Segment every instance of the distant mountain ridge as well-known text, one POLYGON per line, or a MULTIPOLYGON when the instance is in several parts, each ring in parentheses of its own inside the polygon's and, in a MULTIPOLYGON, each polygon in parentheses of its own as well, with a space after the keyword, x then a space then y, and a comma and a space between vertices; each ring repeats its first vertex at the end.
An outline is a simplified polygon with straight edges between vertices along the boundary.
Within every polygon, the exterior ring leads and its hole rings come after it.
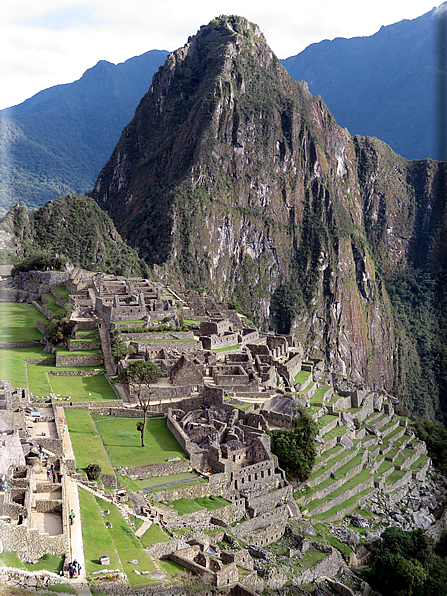
POLYGON ((438 74, 437 51, 439 21, 436 8, 414 20, 405 20, 382 28, 372 36, 347 39, 339 38, 312 44, 299 54, 281 61, 294 80, 306 80, 312 95, 321 95, 339 124, 348 129, 351 135, 357 134, 377 137, 391 146, 394 151, 408 159, 438 158, 437 151, 437 78, 438 74))
POLYGON ((117 65, 102 60, 85 72, 81 79, 69 84, 52 87, 39 93, 17 106, 0 111, 0 215, 18 201, 32 209, 42 206, 46 201, 69 192, 82 193, 92 188, 99 171, 110 155, 124 127, 132 117, 140 99, 149 87, 154 73, 166 58, 168 51, 153 50, 117 65))

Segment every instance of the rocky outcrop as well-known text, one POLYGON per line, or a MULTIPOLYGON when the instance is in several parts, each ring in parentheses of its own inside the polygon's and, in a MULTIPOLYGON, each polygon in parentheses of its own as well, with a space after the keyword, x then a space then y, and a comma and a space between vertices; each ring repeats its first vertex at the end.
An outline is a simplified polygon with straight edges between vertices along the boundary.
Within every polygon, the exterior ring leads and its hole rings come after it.
POLYGON ((440 231, 433 222, 443 212, 438 185, 445 186, 437 164, 406 161, 377 139, 352 138, 346 129, 340 129, 320 97, 311 97, 306 84, 293 81, 273 54, 258 27, 240 17, 219 17, 203 28, 182 48, 172 53, 157 74, 96 183, 93 194, 98 204, 108 211, 119 230, 161 276, 182 287, 205 288, 222 300, 236 300, 266 327, 274 325, 279 332, 293 332, 304 346, 328 360, 335 369, 372 385, 392 390, 396 372, 406 368, 396 358, 406 358, 405 350, 397 351, 396 324, 383 279, 386 273, 406 263, 417 239, 419 252, 432 250, 420 234, 440 231), (428 200, 433 210, 424 209, 428 200))

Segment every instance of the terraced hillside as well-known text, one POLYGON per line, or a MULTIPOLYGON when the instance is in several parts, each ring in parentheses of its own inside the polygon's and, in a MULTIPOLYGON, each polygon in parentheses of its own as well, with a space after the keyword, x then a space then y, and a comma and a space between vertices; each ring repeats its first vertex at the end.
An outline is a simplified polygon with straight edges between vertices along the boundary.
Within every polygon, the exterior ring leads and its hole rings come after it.
MULTIPOLYGON (((381 394, 345 381, 339 383, 336 379, 332 387, 328 377, 321 383, 309 382, 312 375, 301 385, 301 391, 295 396, 300 401, 305 402, 318 426, 317 444, 318 456, 310 478, 299 486, 294 494, 303 516, 320 521, 331 522, 343 519, 375 494, 396 494, 400 489, 412 486, 412 482, 424 481, 430 464, 425 444, 415 437, 410 420, 395 413, 396 399, 386 394, 381 394)), ((395 496, 394 501, 400 502, 399 496, 395 496)))

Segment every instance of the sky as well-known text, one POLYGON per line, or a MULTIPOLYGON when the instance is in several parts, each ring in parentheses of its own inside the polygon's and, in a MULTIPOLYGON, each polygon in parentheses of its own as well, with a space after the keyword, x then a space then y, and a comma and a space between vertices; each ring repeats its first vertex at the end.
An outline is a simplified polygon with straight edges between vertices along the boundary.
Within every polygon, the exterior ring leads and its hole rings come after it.
POLYGON ((278 4, 264 0, 191 0, 187 1, 171 0, 165 2, 149 0, 95 0, 91 2, 68 0, 2 0, 0 27, 0 109, 18 104, 42 90, 58 84, 69 83, 80 78, 86 70, 92 67, 101 59, 117 64, 153 49, 172 51, 184 45, 190 35, 194 35, 202 25, 223 14, 236 14, 258 24, 275 54, 281 59, 298 54, 310 44, 338 37, 347 38, 372 35, 384 26, 406 19, 415 19, 440 4, 429 0, 376 0, 372 2, 360 2, 356 0, 298 0, 278 4))

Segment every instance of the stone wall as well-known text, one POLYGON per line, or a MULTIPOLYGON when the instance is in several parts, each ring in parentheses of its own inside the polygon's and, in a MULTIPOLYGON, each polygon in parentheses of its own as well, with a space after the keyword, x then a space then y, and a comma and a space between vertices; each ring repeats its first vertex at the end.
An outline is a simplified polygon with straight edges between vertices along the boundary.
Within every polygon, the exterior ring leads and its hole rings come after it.
POLYGON ((286 522, 279 521, 272 524, 270 524, 245 535, 245 540, 251 544, 258 546, 265 546, 280 539, 284 535, 286 524, 286 522))
POLYGON ((299 586, 307 584, 310 584, 315 581, 321 576, 332 577, 344 570, 345 566, 340 556, 336 550, 332 549, 331 553, 312 567, 302 571, 293 577, 292 582, 293 586, 299 586))
POLYGON ((69 351, 94 350, 101 349, 102 345, 100 340, 94 341, 83 341, 75 340, 68 339, 68 347, 69 351))
POLYGON ((43 305, 38 304, 38 302, 37 301, 33 301, 32 303, 40 313, 44 315, 47 319, 51 319, 53 315, 53 313, 43 305))
POLYGON ((16 342, 4 343, 0 343, 0 349, 23 348, 30 347, 34 347, 39 345, 39 341, 35 340, 37 341, 27 342, 16 342))
POLYGON ((253 515, 258 515, 272 510, 281 502, 287 501, 293 497, 291 484, 273 491, 254 497, 250 497, 248 500, 248 509, 252 510, 253 515))
POLYGON ((2 567, 0 569, 0 585, 10 585, 15 587, 19 586, 25 589, 40 589, 63 584, 68 585, 68 580, 64 577, 45 570, 33 571, 21 570, 9 567, 2 567))
POLYGON ((47 325, 41 321, 40 320, 36 320, 36 327, 44 336, 46 333, 47 325))
POLYGON ((94 354, 72 355, 59 355, 56 351, 56 367, 65 367, 88 366, 99 366, 104 363, 104 359, 102 354, 94 354))
POLYGON ((36 291, 30 292, 19 290, 15 290, 3 288, 0 288, 0 302, 7 302, 22 303, 26 302, 30 303, 38 298, 38 295, 34 292, 36 291))
POLYGON ((5 552, 17 552, 18 556, 23 560, 37 560, 45 554, 61 555, 69 553, 69 545, 68 536, 64 534, 49 537, 47 533, 42 534, 38 529, 29 529, 24 525, 9 524, 0 519, 0 538, 5 552))
POLYGON ((338 496, 331 500, 326 502, 312 510, 312 515, 318 515, 327 511, 342 504, 349 499, 357 495, 368 488, 374 488, 374 476, 372 473, 367 479, 350 490, 346 490, 338 496))
POLYGON ((183 461, 167 462, 145 466, 127 467, 121 468, 125 471, 126 475, 133 479, 142 479, 154 477, 158 477, 187 472, 190 470, 191 465, 189 460, 181 460, 183 461))
POLYGON ((237 525, 234 529, 236 535, 243 537, 245 535, 253 532, 268 525, 272 524, 276 525, 286 521, 290 518, 289 510, 287 505, 281 505, 272 510, 267 511, 256 517, 248 520, 237 525))
POLYGON ((199 338, 203 345, 203 349, 209 350, 218 349, 226 347, 230 347, 238 344, 238 333, 230 333, 222 336, 215 335, 207 336, 201 336, 199 338))
POLYGON ((35 505, 37 513, 55 513, 60 514, 62 513, 63 501, 61 500, 50 500, 47 499, 43 500, 36 500, 35 505))
POLYGON ((186 341, 185 342, 172 340, 174 341, 149 341, 145 342, 137 341, 131 341, 129 345, 133 346, 138 354, 144 354, 155 350, 159 351, 163 349, 177 350, 181 353, 183 352, 187 353, 196 351, 202 349, 202 344, 196 340, 186 341))
POLYGON ((279 413, 266 410, 262 410, 261 414, 269 424, 269 425, 281 428, 289 429, 294 426, 294 422, 291 416, 284 414, 279 413))
POLYGON ((151 497, 155 502, 168 501, 173 501, 182 498, 193 499, 211 496, 213 493, 210 484, 202 482, 191 486, 181 486, 167 490, 151 493, 151 497))

